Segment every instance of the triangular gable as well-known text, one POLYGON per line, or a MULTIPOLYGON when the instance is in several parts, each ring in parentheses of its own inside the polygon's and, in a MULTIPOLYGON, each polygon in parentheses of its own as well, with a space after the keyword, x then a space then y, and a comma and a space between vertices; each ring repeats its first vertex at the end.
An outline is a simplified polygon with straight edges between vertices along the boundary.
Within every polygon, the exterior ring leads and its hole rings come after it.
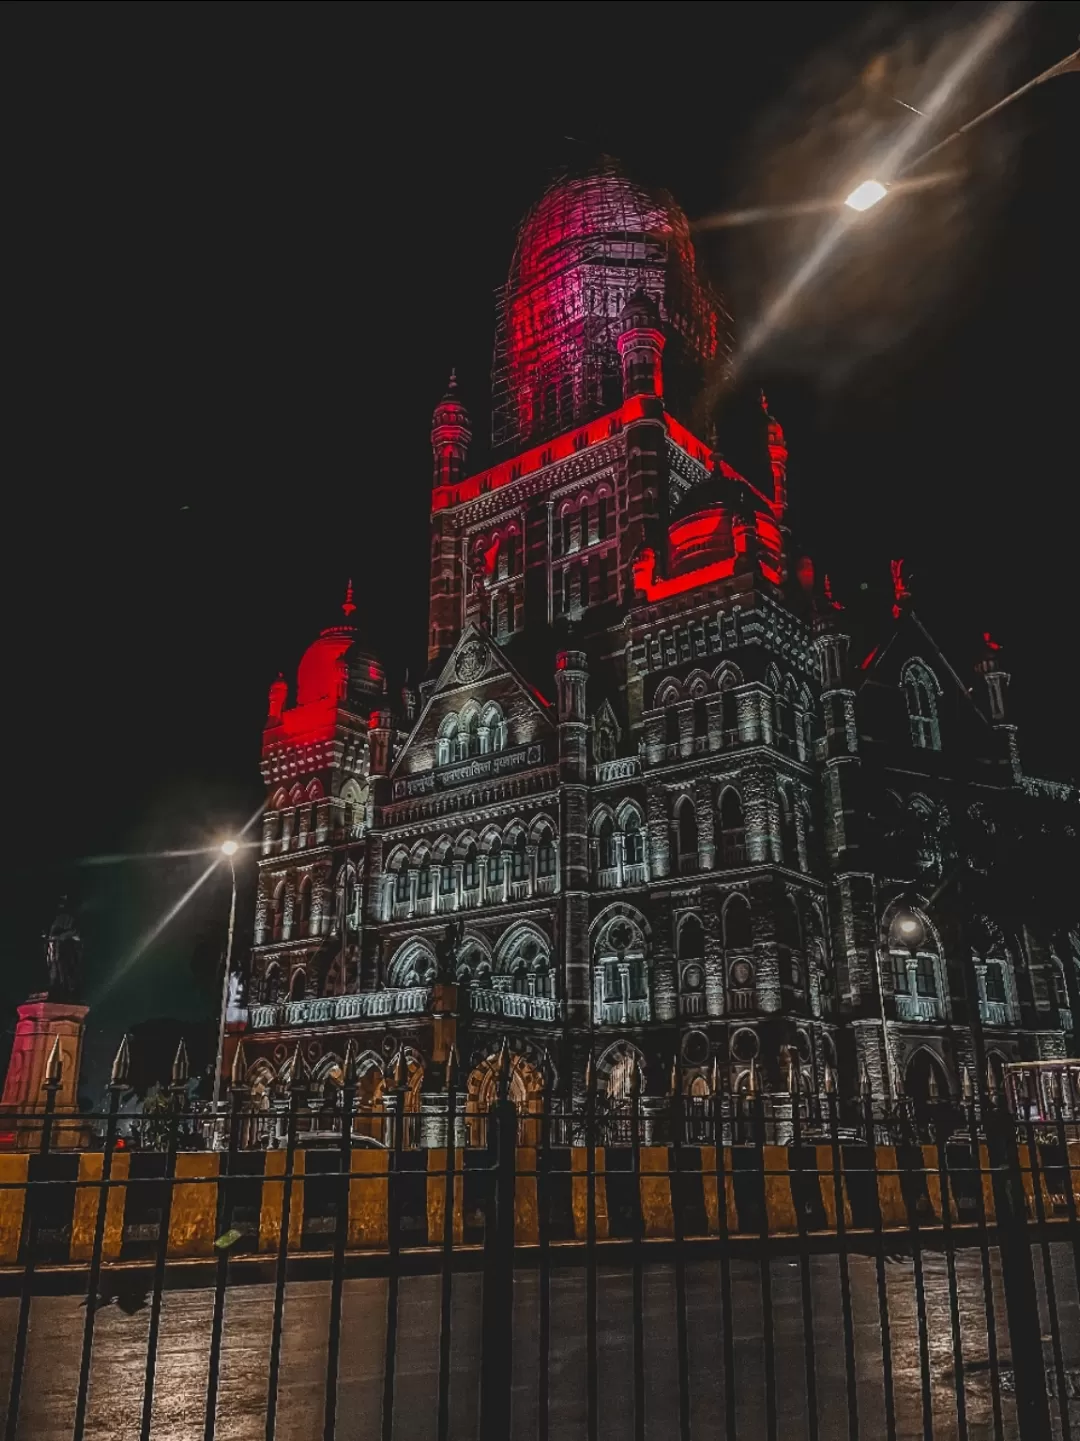
POLYGON ((920 655, 942 679, 948 677, 979 719, 989 727, 989 718, 983 708, 975 701, 970 688, 966 685, 933 637, 913 610, 907 609, 897 620, 891 633, 881 645, 871 650, 859 666, 861 674, 860 684, 872 680, 885 685, 900 686, 902 668, 909 658, 920 655), (908 628, 914 632, 910 649, 905 643, 905 632, 908 628))
POLYGON ((482 694, 484 689, 494 682, 511 682, 524 696, 548 728, 554 729, 554 707, 518 671, 495 640, 478 626, 470 622, 459 637, 390 772, 391 778, 397 775, 411 748, 414 740, 425 728, 432 709, 438 708, 449 695, 460 694, 463 698, 470 693, 482 694))

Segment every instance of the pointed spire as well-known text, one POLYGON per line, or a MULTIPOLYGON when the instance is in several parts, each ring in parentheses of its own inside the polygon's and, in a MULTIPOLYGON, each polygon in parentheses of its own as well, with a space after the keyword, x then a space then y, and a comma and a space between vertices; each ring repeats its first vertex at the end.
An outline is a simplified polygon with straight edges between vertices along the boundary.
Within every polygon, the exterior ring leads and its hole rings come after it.
POLYGON ((289 1084, 291 1090, 303 1089, 308 1078, 308 1068, 304 1059, 300 1042, 298 1040, 293 1055, 290 1069, 289 1084))
POLYGON ((233 1058, 230 1078, 232 1088, 237 1089, 243 1087, 247 1070, 247 1064, 242 1037, 236 1047, 233 1058))
POLYGON ((355 1040, 351 1037, 347 1044, 342 1069, 343 1087, 351 1089, 357 1085, 357 1050, 355 1040))
POLYGON ((986 1066, 987 1074, 987 1086, 988 1094, 993 1097, 997 1096, 999 1091, 997 1075, 991 1060, 988 1057, 986 1066))
POLYGON ((122 1039, 113 1061, 110 1079, 110 1085, 121 1087, 126 1085, 130 1074, 130 1049, 127 1035, 125 1034, 122 1039))
POLYGON ((459 1060, 456 1042, 452 1042, 447 1058, 445 1071, 446 1089, 456 1091, 458 1083, 459 1067, 459 1060))
POLYGON ((962 1069, 962 1097, 965 1102, 971 1102, 974 1097, 974 1087, 971 1072, 966 1063, 962 1069))
POLYGON ((718 1054, 714 1053, 713 1057, 710 1080, 712 1095, 717 1098, 720 1094, 721 1086, 721 1076, 719 1059, 718 1054))
POLYGON ((456 373, 456 366, 452 366, 447 387, 446 398, 456 399, 458 394, 458 383, 456 373))
POLYGON ((185 1039, 181 1038, 173 1061, 171 1077, 171 1081, 174 1086, 180 1086, 185 1085, 189 1077, 189 1062, 185 1039))
POLYGON ((347 618, 351 616, 357 609, 354 599, 353 581, 350 577, 347 583, 345 599, 342 605, 342 611, 347 618))
POLYGON ((44 1073, 46 1082, 60 1083, 63 1073, 63 1056, 59 1033, 55 1037, 47 1059, 44 1073))

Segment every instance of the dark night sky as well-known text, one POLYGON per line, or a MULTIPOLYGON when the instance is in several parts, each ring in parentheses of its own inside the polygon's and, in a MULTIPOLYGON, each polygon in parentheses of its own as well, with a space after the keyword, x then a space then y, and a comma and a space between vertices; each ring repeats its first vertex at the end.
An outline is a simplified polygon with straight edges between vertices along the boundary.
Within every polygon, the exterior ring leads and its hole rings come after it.
MULTIPOLYGON (((5 329, 8 345, 5 589, 9 817, 0 995, 9 1032, 15 1003, 37 985, 41 934, 63 889, 76 901, 86 943, 93 1071, 131 1023, 165 1013, 198 1019, 212 1007, 191 966, 222 945, 228 894, 219 875, 119 980, 137 938, 200 873, 202 857, 74 867, 76 858, 205 845, 259 805, 258 748, 268 683, 291 668, 353 574, 363 617, 392 670, 420 664, 425 618, 430 411, 455 363, 480 437, 484 436, 494 288, 504 278, 518 220, 560 163, 605 150, 646 182, 667 186, 692 218, 833 196, 912 118, 893 97, 918 105, 986 10, 983 6, 805 4, 636 6, 9 7, 5 329)), ((840 586, 887 584, 887 559, 907 556, 920 612, 964 670, 983 628, 1006 642, 1028 768, 1068 774, 1075 729, 1064 704, 1075 620, 1076 185, 1080 76, 1066 76, 1033 93, 930 166, 943 181, 866 216, 752 364, 789 436, 793 488, 806 541, 840 586)), ((830 218, 817 214, 698 233, 699 256, 746 331, 830 218)), ((1034 4, 931 131, 927 144, 1075 47, 1080 5, 1034 4)))

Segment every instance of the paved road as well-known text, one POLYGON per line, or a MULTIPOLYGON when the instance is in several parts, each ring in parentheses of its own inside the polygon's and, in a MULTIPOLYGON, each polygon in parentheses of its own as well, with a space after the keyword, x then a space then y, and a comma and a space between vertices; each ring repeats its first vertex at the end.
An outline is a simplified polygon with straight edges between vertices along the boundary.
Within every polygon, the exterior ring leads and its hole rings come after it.
MULTIPOLYGON (((163 1309, 153 1435, 161 1441, 201 1441, 212 1291, 167 1292, 163 1309)), ((83 1316, 77 1297, 35 1298, 19 1441, 57 1441, 70 1436, 83 1316)), ((227 1307, 217 1435, 224 1441, 253 1441, 263 1435, 272 1293, 267 1285, 232 1289, 227 1307)), ((290 1283, 286 1299, 278 1436, 284 1441, 321 1439, 329 1287, 325 1282, 290 1283)), ((380 1432, 386 1282, 358 1278, 345 1284, 339 1441, 376 1441, 380 1432)), ((97 1441, 130 1441, 138 1435, 148 1310, 128 1315, 112 1304, 98 1314, 87 1436, 97 1441)), ((434 1441, 437 1380, 439 1279, 416 1276, 402 1280, 395 1439, 434 1441)), ((556 1441, 583 1441, 585 1434, 584 1276, 577 1268, 555 1272, 552 1285, 551 1437, 556 1441)), ((694 1441, 718 1441, 723 1435, 723 1377, 717 1262, 694 1262, 687 1273, 694 1441)), ((631 1276, 610 1270, 599 1275, 600 1436, 621 1441, 632 1434, 631 1276)), ((678 1406, 673 1273, 667 1265, 646 1268, 645 1281, 647 1437, 652 1441, 676 1441, 678 1406)), ((838 1271, 834 1257, 812 1260, 820 1437, 847 1439, 847 1416, 838 1271)), ((764 1439, 762 1311, 756 1262, 733 1262, 738 1441, 764 1439)), ((780 1436, 786 1441, 807 1437, 802 1319, 797 1262, 773 1261, 780 1436)), ((480 1276, 463 1274, 454 1280, 451 1432, 456 1441, 473 1441, 477 1431, 480 1276)), ((923 1437, 911 1264, 902 1260, 887 1267, 899 1437, 923 1437)), ((985 1324, 978 1255, 964 1252, 958 1259, 969 1432, 972 1441, 993 1435, 985 1324)), ((861 1437, 884 1436, 878 1302, 872 1262, 851 1258, 861 1437)), ((926 1257, 935 1437, 942 1441, 957 1436, 952 1349, 944 1259, 926 1257)), ((534 1273, 520 1273, 515 1284, 514 1439, 535 1436, 537 1393, 537 1285, 534 1273)), ((1080 1380, 1080 1324, 1071 1256, 1061 1246, 1054 1258, 1070 1379, 1080 1380)), ((7 1395, 17 1300, 0 1301, 0 1396, 7 1395)), ((1002 1366, 1010 1366, 1000 1283, 995 1282, 1002 1366)), ((1004 1395, 1006 1435, 1015 1435, 1010 1394, 1004 1395)), ((1080 1403, 1073 1404, 1074 1427, 1080 1421, 1080 1403)))

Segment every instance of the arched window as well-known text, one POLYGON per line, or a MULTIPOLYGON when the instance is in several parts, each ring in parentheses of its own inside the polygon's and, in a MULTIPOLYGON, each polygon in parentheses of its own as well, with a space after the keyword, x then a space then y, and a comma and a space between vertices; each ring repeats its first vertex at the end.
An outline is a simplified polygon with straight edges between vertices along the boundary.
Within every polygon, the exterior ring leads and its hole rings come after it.
POLYGON ((699 867, 697 817, 693 802, 684 797, 679 803, 676 813, 676 829, 678 872, 684 874, 696 871, 699 867))
POLYGON ((720 806, 721 846, 723 865, 731 867, 744 865, 746 860, 744 816, 739 795, 734 789, 729 787, 723 793, 720 806))
POLYGON ((286 886, 284 878, 277 883, 273 893, 271 934, 273 941, 277 942, 283 940, 286 886))
POLYGON ((626 818, 624 828, 625 861, 627 865, 641 865, 644 861, 644 841, 640 819, 636 812, 631 812, 626 818))
POLYGON ((937 696, 941 691, 933 674, 925 664, 917 660, 911 660, 904 668, 902 675, 903 690, 908 714, 912 744, 917 748, 937 750, 941 748, 940 731, 937 708, 937 696))
POLYGON ((520 882, 528 879, 528 856, 527 839, 524 832, 519 832, 514 841, 511 854, 512 862, 511 876, 513 881, 520 882))
POLYGON ((556 867, 556 854, 552 836, 550 832, 544 831, 541 836, 537 851, 537 870, 538 876, 547 877, 554 875, 556 867))
POLYGON ((678 958, 682 960, 701 959, 705 953, 705 943, 704 930, 700 918, 692 913, 683 920, 678 933, 678 958))
POLYGON ((617 863, 616 854, 614 825, 610 816, 605 816, 602 820, 598 829, 597 837, 598 845, 598 864, 601 869, 613 868, 617 863))
POLYGON ((409 899, 409 872, 407 864, 403 861, 395 873, 395 900, 403 903, 409 899))
POLYGON ((789 792, 786 787, 780 786, 779 791, 782 863, 791 869, 798 869, 800 864, 793 806, 789 792))
POLYGON ((478 754, 480 749, 479 728, 479 718, 475 712, 471 712, 468 716, 462 718, 458 732, 458 757, 464 759, 478 754))
POLYGON ((306 994, 306 974, 303 969, 298 968, 293 974, 290 982, 289 1001, 299 1001, 304 999, 306 994))
POLYGON ((723 912, 724 949, 729 952, 751 949, 752 944, 752 932, 750 908, 746 900, 739 894, 730 899, 723 912))
POLYGON ((430 857, 426 856, 421 860, 418 870, 417 898, 427 899, 432 895, 432 882, 430 857))
POLYGON ((462 874, 462 884, 465 889, 475 889, 479 884, 479 873, 477 848, 475 843, 470 843, 465 855, 462 874))
POLYGON ((450 714, 442 721, 436 743, 436 764, 440 766, 448 764, 455 759, 458 722, 457 715, 450 714))
POLYGON ((724 735, 725 743, 730 744, 738 741, 738 712, 737 699, 734 688, 736 679, 727 671, 721 681, 721 722, 724 735))
POLYGON ((616 742, 614 733, 606 718, 597 724, 594 734, 594 759, 598 762, 608 761, 614 759, 616 754, 616 742))
POLYGON ((695 749, 701 750, 707 748, 708 730, 708 718, 706 697, 703 693, 695 698, 693 704, 693 731, 695 739, 695 749))
POLYGON ((280 999, 281 979, 280 967, 275 963, 271 963, 264 973, 262 985, 262 998, 264 1003, 271 1004, 275 1003, 280 999))
POLYGON ((503 863, 501 843, 497 838, 492 844, 487 856, 487 880, 489 887, 501 884, 503 877, 503 863))
POLYGON ((297 893, 296 908, 296 934, 303 937, 310 934, 312 902, 312 882, 310 876, 306 876, 302 879, 297 893))
POLYGON ((606 540, 609 534, 609 528, 610 498, 605 494, 601 494, 597 499, 596 507, 597 515, 597 539, 601 541, 606 540))

